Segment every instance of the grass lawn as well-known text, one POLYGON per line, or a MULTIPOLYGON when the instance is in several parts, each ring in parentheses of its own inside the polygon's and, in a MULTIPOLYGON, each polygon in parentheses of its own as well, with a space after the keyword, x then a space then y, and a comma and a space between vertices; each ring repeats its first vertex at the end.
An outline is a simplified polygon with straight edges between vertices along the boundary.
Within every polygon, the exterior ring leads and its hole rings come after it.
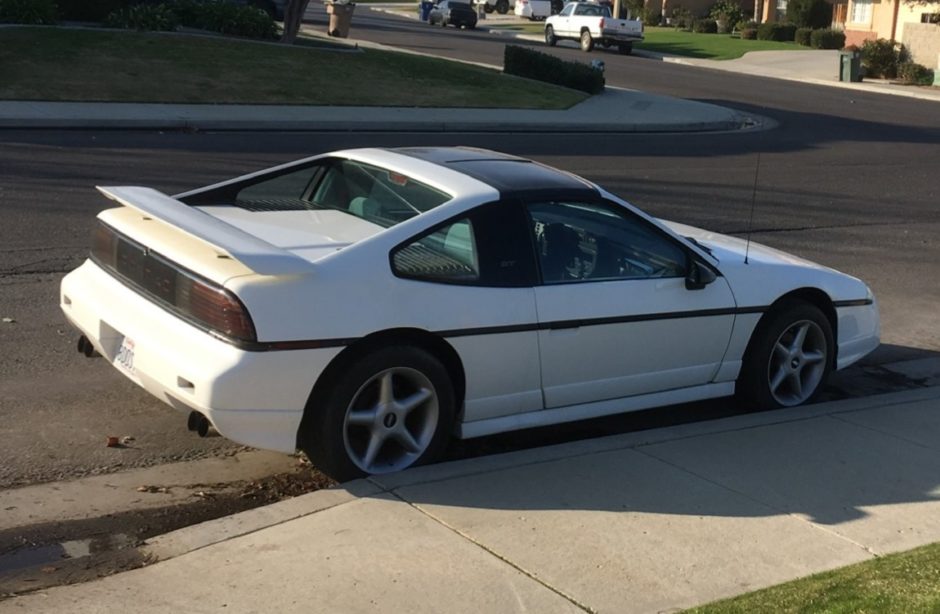
POLYGON ((940 612, 940 542, 920 548, 880 558, 802 579, 690 610, 693 614, 748 614, 762 612, 785 613, 900 613, 911 614, 940 612))
POLYGON ((737 59, 749 51, 780 50, 806 50, 807 48, 792 42, 784 42, 738 39, 725 34, 705 34, 688 32, 666 27, 646 27, 645 32, 645 40, 641 43, 636 44, 636 48, 656 52, 716 60, 737 59))
POLYGON ((67 101, 295 104, 360 106, 566 108, 586 98, 584 94, 478 67, 431 58, 373 50, 354 52, 302 46, 290 47, 231 39, 107 30, 75 30, 52 28, 0 28, 0 99, 67 101))

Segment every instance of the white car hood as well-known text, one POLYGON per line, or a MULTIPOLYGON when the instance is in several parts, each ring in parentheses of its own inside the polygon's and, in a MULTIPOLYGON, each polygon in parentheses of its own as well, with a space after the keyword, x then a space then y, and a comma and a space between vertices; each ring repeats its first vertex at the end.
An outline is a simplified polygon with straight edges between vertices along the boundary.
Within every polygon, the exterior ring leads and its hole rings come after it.
POLYGON ((382 231, 383 227, 344 212, 331 210, 252 211, 237 207, 225 206, 197 207, 206 213, 278 247, 288 250, 312 262, 351 244, 372 236, 382 231))
POLYGON ((833 301, 866 299, 872 296, 867 286, 859 279, 794 255, 751 241, 749 247, 746 240, 678 223, 662 220, 665 225, 678 235, 693 239, 710 250, 719 270, 727 279, 740 306, 765 305, 791 290, 807 287, 819 288, 828 294, 833 301), (745 251, 748 261, 745 265, 745 251))

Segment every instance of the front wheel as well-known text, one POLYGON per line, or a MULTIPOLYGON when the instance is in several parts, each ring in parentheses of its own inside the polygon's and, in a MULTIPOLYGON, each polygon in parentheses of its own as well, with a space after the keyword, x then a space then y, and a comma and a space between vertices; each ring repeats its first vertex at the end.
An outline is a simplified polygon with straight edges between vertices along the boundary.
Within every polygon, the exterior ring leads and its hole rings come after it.
POLYGON ((551 46, 555 46, 558 40, 554 33, 553 27, 549 24, 545 29, 545 41, 547 45, 551 46))
POLYGON ((503 15, 507 13, 509 9, 509 5, 508 0, 497 0, 496 5, 495 3, 495 8, 498 13, 503 15))
POLYGON ((585 30, 581 32, 580 41, 580 45, 581 49, 585 52, 591 52, 594 46, 594 41, 589 31, 585 30))
POLYGON ((776 308, 757 328, 747 350, 738 383, 738 397, 754 409, 766 409, 797 406, 812 401, 822 390, 834 363, 835 342, 830 322, 820 309, 804 301, 787 301, 776 308))
POLYGON ((446 445, 455 417, 455 397, 448 372, 436 358, 421 348, 397 346, 378 350, 361 358, 339 376, 326 398, 308 408, 301 440, 303 449, 318 468, 335 479, 342 481, 368 475, 394 472, 435 460, 446 445))

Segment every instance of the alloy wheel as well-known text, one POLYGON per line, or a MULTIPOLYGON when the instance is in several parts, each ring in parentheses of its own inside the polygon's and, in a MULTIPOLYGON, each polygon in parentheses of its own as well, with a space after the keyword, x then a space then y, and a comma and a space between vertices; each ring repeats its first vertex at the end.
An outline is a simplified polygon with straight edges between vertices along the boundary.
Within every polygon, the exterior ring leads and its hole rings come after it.
POLYGON ((825 373, 828 356, 826 336, 818 324, 810 320, 802 320, 792 324, 784 330, 772 347, 767 373, 769 390, 775 401, 784 406, 790 407, 798 405, 812 397, 820 384, 825 373))

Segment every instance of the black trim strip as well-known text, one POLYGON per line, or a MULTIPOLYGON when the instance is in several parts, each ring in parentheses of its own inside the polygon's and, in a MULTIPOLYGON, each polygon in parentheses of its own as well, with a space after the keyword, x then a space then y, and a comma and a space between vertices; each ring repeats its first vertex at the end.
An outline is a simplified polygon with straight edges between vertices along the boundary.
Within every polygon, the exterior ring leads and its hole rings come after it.
POLYGON ((873 304, 873 299, 869 298, 863 299, 846 300, 838 301, 834 301, 833 306, 837 308, 842 307, 869 306, 873 304))
MULTIPOLYGON (((762 313, 770 308, 765 306, 746 307, 673 312, 660 314, 645 314, 603 317, 578 320, 563 320, 540 323, 468 328, 434 331, 434 334, 447 338, 528 332, 540 330, 557 330, 610 324, 691 318, 762 313)), ((238 343, 238 347, 250 351, 270 351, 333 348, 347 346, 360 338, 335 338, 331 339, 272 342, 238 343)))

